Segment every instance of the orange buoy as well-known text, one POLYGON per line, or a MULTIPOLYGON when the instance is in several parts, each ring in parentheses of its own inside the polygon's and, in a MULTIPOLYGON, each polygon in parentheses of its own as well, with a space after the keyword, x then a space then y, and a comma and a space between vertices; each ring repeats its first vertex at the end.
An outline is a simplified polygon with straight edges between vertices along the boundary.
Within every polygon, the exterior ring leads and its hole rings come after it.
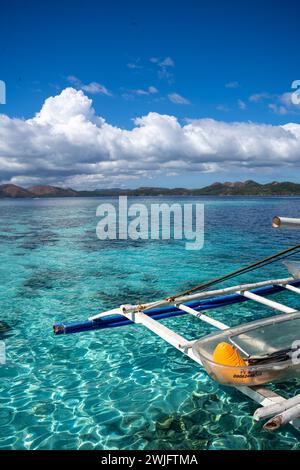
POLYGON ((241 356, 233 346, 225 342, 220 342, 216 347, 213 354, 213 361, 219 364, 226 365, 234 367, 241 366, 246 366, 246 364, 244 360, 241 356))
POLYGON ((225 342, 220 342, 216 347, 213 354, 213 360, 216 364, 213 368, 213 372, 216 379, 220 382, 224 384, 231 385, 245 385, 249 384, 249 377, 247 371, 247 365, 245 361, 236 349, 231 345, 225 342))

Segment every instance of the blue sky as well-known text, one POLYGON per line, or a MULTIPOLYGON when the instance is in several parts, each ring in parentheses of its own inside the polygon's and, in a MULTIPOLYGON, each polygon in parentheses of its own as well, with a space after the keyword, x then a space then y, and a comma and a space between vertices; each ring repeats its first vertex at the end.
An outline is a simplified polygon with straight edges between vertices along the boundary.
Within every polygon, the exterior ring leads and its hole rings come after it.
MULTIPOLYGON (((81 91, 90 99, 97 115, 102 117, 112 126, 130 130, 137 126, 133 119, 153 113, 176 117, 182 127, 190 119, 212 119, 218 122, 252 122, 277 126, 299 122, 300 110, 288 101, 292 81, 300 79, 299 60, 299 1, 199 1, 113 1, 109 2, 84 0, 40 2, 29 0, 25 1, 1 1, 0 57, 0 79, 7 83, 7 103, 0 106, 0 112, 11 118, 31 119, 40 110, 48 97, 58 95, 68 86, 81 91)), ((245 159, 233 165, 228 156, 220 165, 215 162, 223 157, 219 148, 212 167, 195 166, 191 172, 183 166, 181 171, 166 167, 167 158, 180 160, 180 155, 166 155, 162 162, 166 170, 134 168, 126 174, 120 165, 119 173, 124 175, 119 184, 127 186, 149 185, 184 186, 201 186, 217 180, 248 179, 267 181, 274 179, 297 180, 294 165, 296 156, 294 147, 291 155, 283 155, 284 163, 263 165, 264 149, 259 165, 245 165, 245 159)), ((45 167, 37 174, 22 160, 25 170, 8 171, 7 162, 0 179, 4 182, 46 182, 93 186, 118 183, 116 163, 114 173, 99 170, 103 177, 79 180, 80 171, 87 175, 87 169, 78 169, 73 175, 64 168, 59 178, 59 167, 48 180, 45 167)), ((9 152, 0 146, 0 158, 19 159, 18 154, 10 145, 9 152)), ((199 153, 202 164, 204 149, 199 153)), ((29 158, 34 159, 36 147, 29 158)), ((140 156, 143 161, 143 143, 140 156)), ((154 159, 148 153, 145 158, 154 159)))

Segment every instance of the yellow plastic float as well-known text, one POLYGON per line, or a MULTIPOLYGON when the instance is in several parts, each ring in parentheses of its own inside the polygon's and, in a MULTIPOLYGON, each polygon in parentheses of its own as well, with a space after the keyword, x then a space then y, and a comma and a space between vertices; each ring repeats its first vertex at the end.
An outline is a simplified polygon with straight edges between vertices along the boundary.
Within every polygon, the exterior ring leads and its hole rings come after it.
POLYGON ((216 347, 213 353, 213 361, 218 364, 215 368, 214 373, 218 381, 222 383, 227 383, 239 385, 248 385, 250 376, 249 378, 247 370, 247 365, 245 361, 237 350, 231 344, 224 342, 220 342, 216 347))

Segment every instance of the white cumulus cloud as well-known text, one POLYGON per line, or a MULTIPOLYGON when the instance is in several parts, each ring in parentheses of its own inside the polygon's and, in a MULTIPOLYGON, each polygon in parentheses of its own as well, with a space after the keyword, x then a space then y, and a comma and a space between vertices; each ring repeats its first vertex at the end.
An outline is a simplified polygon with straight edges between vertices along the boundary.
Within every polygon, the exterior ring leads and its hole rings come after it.
POLYGON ((153 112, 135 119, 133 128, 129 130, 108 124, 102 117, 97 116, 90 99, 80 90, 68 87, 58 95, 47 99, 39 113, 30 119, 18 119, 0 115, 0 181, 28 185, 41 183, 87 188, 123 183, 131 179, 143 177, 153 178, 157 175, 178 174, 190 172, 202 172, 227 170, 231 168, 245 169, 258 168, 288 167, 295 168, 300 166, 300 125, 293 123, 280 126, 242 122, 225 122, 208 119, 189 120, 182 124, 176 117, 153 112))

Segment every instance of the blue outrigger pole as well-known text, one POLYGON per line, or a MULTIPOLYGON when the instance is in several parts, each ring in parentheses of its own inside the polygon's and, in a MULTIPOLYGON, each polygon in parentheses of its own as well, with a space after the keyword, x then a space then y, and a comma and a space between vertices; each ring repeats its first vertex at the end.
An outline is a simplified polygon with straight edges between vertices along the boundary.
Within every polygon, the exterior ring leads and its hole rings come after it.
MULTIPOLYGON (((98 318, 94 320, 88 320, 68 323, 66 322, 61 322, 54 324, 53 328, 56 335, 75 333, 86 331, 104 329, 130 325, 135 323, 121 315, 111 315, 106 317, 98 318)), ((237 304, 247 301, 247 298, 240 294, 234 294, 230 295, 189 302, 186 302, 186 305, 199 312, 218 308, 230 305, 237 304)), ((150 309, 145 312, 148 316, 156 320, 164 319, 187 314, 187 313, 174 306, 166 306, 164 307, 150 309)), ((265 297, 284 291, 286 288, 278 285, 272 285, 270 286, 262 287, 249 291, 255 294, 265 297)), ((300 287, 300 280, 295 281, 288 283, 295 287, 300 287)))

